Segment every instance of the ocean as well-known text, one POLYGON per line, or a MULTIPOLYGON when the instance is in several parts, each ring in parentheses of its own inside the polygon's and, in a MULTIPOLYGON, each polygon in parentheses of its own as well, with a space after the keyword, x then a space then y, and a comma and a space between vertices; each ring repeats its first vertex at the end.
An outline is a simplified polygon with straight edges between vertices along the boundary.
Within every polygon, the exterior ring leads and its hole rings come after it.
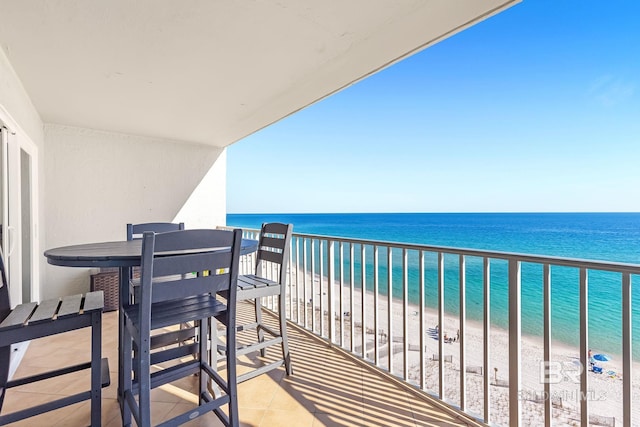
MULTIPOLYGON (((297 233, 463 248, 640 264, 640 213, 368 213, 364 214, 227 214, 227 226, 259 229, 262 222, 279 222, 292 223, 297 233)), ((621 326, 622 322, 620 274, 593 271, 589 276, 589 345, 595 352, 604 351, 614 354, 621 354, 621 326)), ((579 341, 579 295, 578 270, 556 266, 552 271, 552 339, 577 347, 579 341)), ((522 333, 533 336, 542 336, 542 268, 536 265, 522 264, 522 333)), ((508 326, 506 262, 491 261, 492 324, 504 328, 508 326)), ((467 319, 482 321, 482 264, 480 259, 470 257, 467 261, 467 319)), ((458 272, 457 257, 445 257, 445 311, 454 314, 458 313, 458 272)), ((632 276, 633 359, 640 360, 640 276, 632 276)), ((426 283, 427 306, 435 307, 436 295, 436 271, 435 258, 427 256, 426 283)), ((417 260, 410 260, 409 279, 417 277, 417 260)), ((414 286, 409 291, 410 302, 418 304, 418 288, 414 286)), ((401 266, 394 263, 393 276, 399 280, 401 266)), ((393 280, 394 294, 400 296, 400 284, 393 280)), ((381 283, 381 292, 386 292, 385 284, 381 283)), ((387 276, 383 266, 380 277, 387 276)))

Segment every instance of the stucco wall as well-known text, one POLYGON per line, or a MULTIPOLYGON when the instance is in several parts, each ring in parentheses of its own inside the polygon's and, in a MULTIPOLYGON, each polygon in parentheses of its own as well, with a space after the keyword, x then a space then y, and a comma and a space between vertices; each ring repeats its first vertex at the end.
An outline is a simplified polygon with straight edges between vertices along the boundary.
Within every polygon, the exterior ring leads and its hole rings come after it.
MULTIPOLYGON (((111 133, 99 131, 47 124, 45 128, 45 140, 47 151, 44 180, 46 184, 45 204, 47 212, 46 248, 82 243, 125 239, 125 226, 128 222, 169 221, 184 221, 187 228, 208 227, 225 224, 226 212, 226 151, 208 146, 111 133)), ((46 281, 41 288, 43 298, 86 291, 89 285, 89 270, 46 265, 46 281)))

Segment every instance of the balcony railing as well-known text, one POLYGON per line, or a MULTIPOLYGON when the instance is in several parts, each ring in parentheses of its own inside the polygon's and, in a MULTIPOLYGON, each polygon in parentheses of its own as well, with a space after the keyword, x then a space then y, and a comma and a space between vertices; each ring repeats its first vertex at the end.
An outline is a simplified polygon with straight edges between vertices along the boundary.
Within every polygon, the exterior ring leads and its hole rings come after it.
MULTIPOLYGON (((292 240, 288 271, 287 312, 288 319, 347 351, 394 375, 475 418, 491 424, 526 425, 590 424, 631 426, 640 423, 640 416, 631 403, 639 399, 638 380, 633 377, 633 342, 637 343, 640 327, 632 328, 632 296, 632 278, 640 273, 640 265, 561 258, 532 255, 300 234, 296 233, 292 240), (595 373, 590 370, 590 359, 589 282, 591 277, 595 286, 611 287, 620 300, 612 310, 620 313, 620 325, 606 324, 620 348, 621 372, 595 373), (575 355, 561 357, 552 351, 559 346, 551 320, 557 316, 575 320, 575 355), (565 292, 562 297, 561 308, 552 306, 552 296, 561 288, 565 292), (446 329, 456 330, 455 339, 445 340, 446 329), (522 302, 533 315, 523 319, 522 302), (567 296, 574 287, 576 291, 573 299, 567 296), (525 343, 539 342, 539 348, 525 343)), ((243 261, 243 273, 254 270, 254 259, 250 256, 243 261)), ((245 237, 257 238, 259 230, 245 230, 245 237)), ((275 312, 278 306, 273 299, 263 302, 275 312)), ((262 274, 277 276, 276 270, 262 274)))

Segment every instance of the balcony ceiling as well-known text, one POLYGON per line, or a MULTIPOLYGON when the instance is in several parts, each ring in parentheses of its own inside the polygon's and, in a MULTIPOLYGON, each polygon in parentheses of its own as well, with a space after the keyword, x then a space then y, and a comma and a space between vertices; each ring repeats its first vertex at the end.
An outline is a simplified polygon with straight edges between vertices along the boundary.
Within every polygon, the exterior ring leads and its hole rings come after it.
POLYGON ((520 0, 231 0, 136 0, 32 0, 28 1, 0 0, 0 43, 44 122, 213 145, 224 147, 343 88, 510 6, 520 0))

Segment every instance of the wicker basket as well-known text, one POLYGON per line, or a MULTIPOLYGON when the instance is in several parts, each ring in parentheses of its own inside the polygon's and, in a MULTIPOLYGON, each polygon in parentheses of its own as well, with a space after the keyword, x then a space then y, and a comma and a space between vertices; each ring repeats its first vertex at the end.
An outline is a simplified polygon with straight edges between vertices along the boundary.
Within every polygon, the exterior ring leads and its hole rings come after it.
POLYGON ((111 311, 119 309, 119 273, 117 269, 114 271, 104 271, 90 276, 90 291, 97 291, 102 290, 104 293, 104 311, 111 311))

